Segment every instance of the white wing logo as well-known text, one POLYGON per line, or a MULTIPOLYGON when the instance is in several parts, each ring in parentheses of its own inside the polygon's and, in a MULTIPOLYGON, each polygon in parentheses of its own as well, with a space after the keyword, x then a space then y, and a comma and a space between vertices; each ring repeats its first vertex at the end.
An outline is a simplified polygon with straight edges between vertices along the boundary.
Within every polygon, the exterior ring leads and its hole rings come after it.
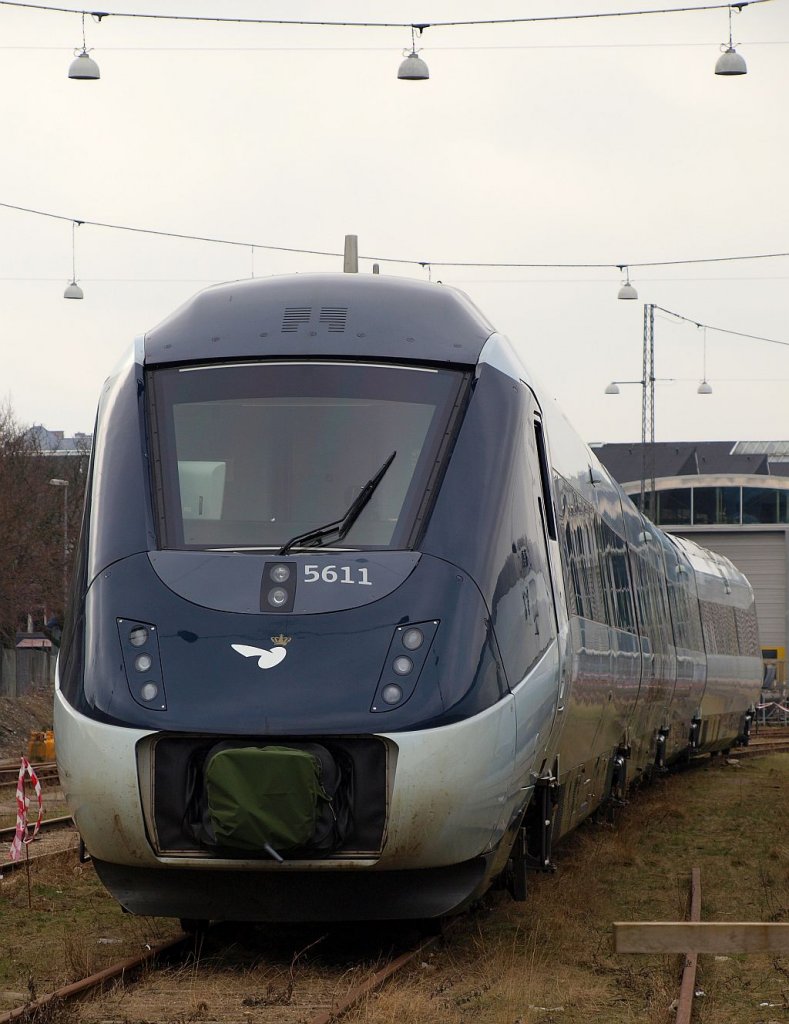
POLYGON ((276 666, 285 658, 287 651, 284 646, 276 646, 269 650, 240 644, 231 644, 232 649, 246 658, 253 657, 258 657, 258 667, 265 670, 276 666))

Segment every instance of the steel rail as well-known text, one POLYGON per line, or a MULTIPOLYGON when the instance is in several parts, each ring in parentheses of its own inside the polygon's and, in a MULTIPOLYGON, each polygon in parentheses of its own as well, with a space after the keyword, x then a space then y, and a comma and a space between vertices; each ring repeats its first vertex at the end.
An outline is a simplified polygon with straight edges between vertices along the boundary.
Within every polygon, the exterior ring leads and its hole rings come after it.
MULTIPOLYGON (((74 824, 72 816, 61 816, 61 817, 45 819, 42 822, 38 832, 67 827, 74 824)), ((9 826, 0 829, 0 841, 7 838, 13 839, 16 831, 16 826, 9 826)))
MULTIPOLYGON (((38 866, 42 863, 58 857, 79 855, 81 846, 77 843, 70 846, 66 846, 55 850, 48 850, 29 854, 30 844, 25 847, 25 856, 15 861, 8 859, 0 860, 0 880, 24 868, 34 864, 38 866)), ((70 823, 71 819, 57 819, 65 824, 70 823)), ((48 831, 55 831, 54 828, 48 831)))
MULTIPOLYGON (((51 762, 38 765, 31 765, 40 783, 59 788, 60 783, 57 763, 51 762)), ((0 766, 0 789, 12 789, 18 785, 20 766, 18 762, 14 767, 0 766)))
MULTIPOLYGON (((9 772, 18 773, 20 766, 20 758, 8 760, 0 762, 0 773, 9 772)), ((56 761, 51 761, 47 762, 39 762, 35 763, 31 762, 31 766, 38 772, 45 769, 56 768, 57 764, 56 761)))
POLYGON ((392 976, 404 968, 418 956, 436 944, 444 936, 436 935, 425 940, 412 950, 402 954, 349 993, 328 1011, 324 1011, 309 1020, 306 1024, 331 1024, 355 1005, 369 993, 379 988, 392 976))
POLYGON ((122 960, 96 973, 23 1005, 0 1016, 0 1024, 5 1024, 22 1018, 31 1020, 36 1018, 39 1010, 53 1003, 73 998, 100 985, 105 981, 120 977, 141 967, 162 953, 190 941, 191 936, 183 935, 156 944, 142 954, 122 960))
POLYGON ((785 752, 789 751, 789 737, 785 736, 783 737, 767 738, 756 738, 752 737, 748 746, 739 748, 731 751, 729 756, 733 758, 750 757, 768 754, 785 752))
MULTIPOLYGON (((158 955, 194 941, 194 936, 182 934, 173 938, 156 944, 142 954, 122 960, 102 970, 0 1015, 0 1024, 5 1024, 22 1019, 33 1019, 44 1007, 78 997, 109 980, 121 977, 136 970, 155 959, 158 955)), ((330 1008, 309 1019, 306 1024, 331 1024, 354 1006, 368 994, 382 986, 386 981, 436 944, 443 936, 437 935, 424 940, 412 949, 400 955, 353 990, 330 1008)))

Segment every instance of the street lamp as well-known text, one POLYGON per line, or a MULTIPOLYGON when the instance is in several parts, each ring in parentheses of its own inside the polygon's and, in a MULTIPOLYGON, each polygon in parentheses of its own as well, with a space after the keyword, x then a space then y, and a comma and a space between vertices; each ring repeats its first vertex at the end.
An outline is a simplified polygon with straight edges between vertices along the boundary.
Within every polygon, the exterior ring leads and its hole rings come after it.
POLYGON ((647 514, 647 493, 650 495, 649 513, 653 515, 655 508, 655 437, 654 386, 657 381, 673 381, 673 378, 656 378, 654 374, 654 312, 656 308, 673 317, 695 324, 697 328, 704 328, 704 354, 703 379, 697 389, 698 394, 707 395, 712 393, 712 388, 706 378, 706 326, 653 304, 644 304, 643 353, 643 363, 642 378, 637 381, 611 381, 605 389, 605 395, 620 395, 619 384, 636 384, 642 387, 642 419, 641 448, 642 464, 640 498, 642 513, 647 514), (647 492, 647 482, 651 483, 647 492))
POLYGON ((67 516, 68 506, 68 493, 69 481, 64 479, 57 478, 49 479, 49 484, 63 489, 63 616, 65 619, 65 614, 67 599, 67 577, 68 555, 68 520, 67 516))

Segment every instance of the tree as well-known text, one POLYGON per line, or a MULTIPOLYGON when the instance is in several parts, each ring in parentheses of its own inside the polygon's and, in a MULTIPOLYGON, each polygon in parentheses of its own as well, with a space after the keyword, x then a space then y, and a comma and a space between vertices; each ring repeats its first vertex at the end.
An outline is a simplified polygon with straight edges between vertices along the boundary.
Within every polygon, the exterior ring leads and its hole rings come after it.
POLYGON ((77 540, 83 502, 88 452, 75 457, 46 454, 40 443, 40 431, 25 428, 17 421, 9 401, 5 400, 0 406, 0 643, 11 643, 18 628, 24 629, 30 616, 38 630, 54 619, 62 624, 65 596, 71 573, 71 556, 77 540), (68 487, 51 486, 51 479, 68 480, 68 487))

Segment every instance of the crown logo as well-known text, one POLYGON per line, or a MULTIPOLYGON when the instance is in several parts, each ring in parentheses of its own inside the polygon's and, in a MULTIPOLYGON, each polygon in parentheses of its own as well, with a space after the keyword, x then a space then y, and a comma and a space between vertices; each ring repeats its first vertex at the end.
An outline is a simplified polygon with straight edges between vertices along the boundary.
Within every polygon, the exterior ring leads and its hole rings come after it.
POLYGON ((271 641, 278 646, 284 647, 290 642, 292 638, 283 634, 271 637, 271 641))

